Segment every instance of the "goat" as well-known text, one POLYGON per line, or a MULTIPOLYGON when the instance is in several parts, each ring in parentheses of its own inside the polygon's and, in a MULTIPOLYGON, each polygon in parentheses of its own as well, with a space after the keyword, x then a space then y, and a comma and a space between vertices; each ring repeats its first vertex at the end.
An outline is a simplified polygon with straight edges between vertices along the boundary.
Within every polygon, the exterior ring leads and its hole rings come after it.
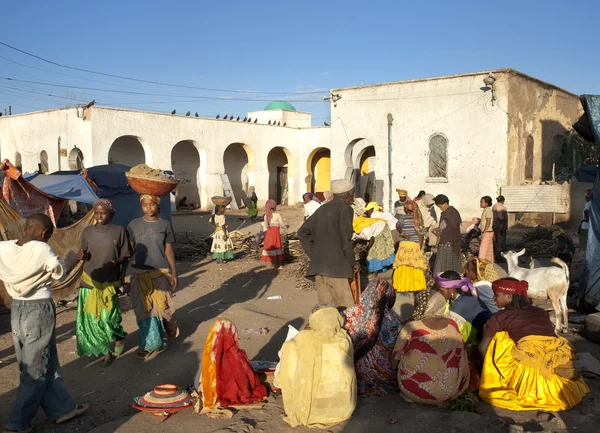
POLYGON ((563 261, 558 258, 553 258, 551 262, 560 266, 560 268, 554 266, 546 267, 537 267, 533 269, 522 268, 518 264, 518 258, 526 253, 526 249, 519 252, 510 251, 501 255, 507 260, 509 277, 527 281, 529 285, 528 294, 529 298, 546 299, 550 298, 554 310, 556 319, 555 330, 557 333, 561 329, 564 333, 568 328, 568 311, 566 302, 569 285, 569 268, 563 261))

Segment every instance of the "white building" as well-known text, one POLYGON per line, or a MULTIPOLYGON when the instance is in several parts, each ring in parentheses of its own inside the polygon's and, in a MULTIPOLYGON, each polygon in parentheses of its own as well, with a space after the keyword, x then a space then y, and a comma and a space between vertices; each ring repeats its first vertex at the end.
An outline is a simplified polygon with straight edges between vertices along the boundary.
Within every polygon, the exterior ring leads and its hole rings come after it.
POLYGON ((27 172, 36 171, 46 158, 49 172, 76 167, 82 157, 84 167, 112 162, 133 165, 144 162, 153 167, 173 170, 181 181, 178 195, 206 210, 211 207, 210 196, 223 194, 220 174, 227 174, 238 202, 247 186, 254 185, 261 204, 269 197, 285 204, 298 202, 305 191, 322 192, 329 188, 330 179, 353 178, 361 195, 374 184, 376 199, 387 208, 396 197, 395 188, 407 189, 413 197, 421 189, 436 194, 445 193, 466 219, 479 214, 479 198, 484 195, 496 196, 503 186, 536 183, 551 176, 553 164, 564 150, 564 135, 583 113, 578 96, 511 69, 493 71, 495 83, 487 89, 483 82, 489 72, 475 73, 337 89, 331 91, 331 126, 312 127, 310 113, 300 113, 285 101, 274 101, 265 110, 248 113, 247 119, 210 119, 99 107, 50 110, 0 118, 0 158, 7 158, 27 172), (388 165, 391 156, 391 184, 388 165))

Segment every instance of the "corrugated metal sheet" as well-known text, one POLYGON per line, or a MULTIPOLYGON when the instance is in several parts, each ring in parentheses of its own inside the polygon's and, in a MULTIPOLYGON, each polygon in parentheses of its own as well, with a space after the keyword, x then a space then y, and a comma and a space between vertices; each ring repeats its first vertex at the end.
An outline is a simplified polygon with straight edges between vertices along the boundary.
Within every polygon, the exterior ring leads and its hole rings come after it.
POLYGON ((566 182, 562 184, 544 185, 527 185, 505 186, 501 188, 501 194, 506 198, 506 205, 510 212, 536 212, 559 213, 566 213, 569 211, 570 197, 570 185, 566 182))

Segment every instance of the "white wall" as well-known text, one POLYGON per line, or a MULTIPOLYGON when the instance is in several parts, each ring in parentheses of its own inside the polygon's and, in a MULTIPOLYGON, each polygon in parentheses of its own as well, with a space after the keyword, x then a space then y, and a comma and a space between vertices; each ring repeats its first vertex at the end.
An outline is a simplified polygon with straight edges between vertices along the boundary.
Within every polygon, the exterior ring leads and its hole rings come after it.
MULTIPOLYGON (((480 214, 479 200, 482 195, 495 196, 499 185, 505 184, 507 155, 507 116, 498 103, 506 105, 506 92, 502 77, 497 77, 496 92, 497 103, 492 107, 490 93, 483 94, 483 78, 488 74, 475 74, 437 79, 412 81, 334 90, 341 98, 331 109, 331 138, 332 156, 336 155, 343 149, 350 153, 350 144, 359 139, 354 146, 363 148, 372 143, 376 150, 375 166, 376 178, 383 181, 383 193, 384 207, 388 208, 388 125, 387 116, 390 112, 394 119, 392 129, 392 179, 393 200, 397 199, 396 188, 406 189, 412 197, 422 189, 433 194, 446 194, 461 213, 464 220, 480 214), (448 181, 428 179, 429 138, 437 133, 443 134, 448 140, 448 181)), ((348 171, 347 157, 343 159, 332 157, 332 178, 344 177, 348 171)))
POLYGON ((269 121, 274 122, 280 121, 282 126, 285 121, 287 127, 300 128, 311 128, 312 117, 311 113, 285 110, 266 110, 264 111, 259 111, 249 112, 248 115, 252 120, 258 119, 258 123, 267 124, 269 121))

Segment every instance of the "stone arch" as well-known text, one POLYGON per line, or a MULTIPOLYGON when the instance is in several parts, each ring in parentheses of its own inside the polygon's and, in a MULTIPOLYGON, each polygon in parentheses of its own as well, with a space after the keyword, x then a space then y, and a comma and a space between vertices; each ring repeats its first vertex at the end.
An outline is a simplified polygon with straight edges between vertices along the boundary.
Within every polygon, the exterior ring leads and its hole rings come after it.
POLYGON ((201 157, 196 145, 192 140, 184 140, 177 143, 171 150, 171 167, 176 177, 180 182, 177 188, 177 193, 176 202, 178 206, 183 197, 187 197, 185 203, 196 208, 201 208, 201 175, 200 171, 201 161, 201 157))
POLYGON ((346 165, 346 179, 357 181, 361 174, 361 164, 367 162, 371 162, 372 168, 367 171, 374 171, 375 156, 376 158, 375 148, 370 140, 363 138, 358 138, 351 141, 347 146, 345 150, 344 157, 346 165), (362 158, 366 154, 366 161, 362 158))
POLYGON ((75 146, 69 153, 68 158, 68 165, 71 170, 82 170, 84 167, 84 157, 83 153, 80 149, 75 146))
POLYGON ((321 147, 313 150, 307 159, 306 169, 307 173, 306 182, 306 190, 315 194, 320 198, 324 198, 322 196, 323 192, 331 188, 331 152, 329 148, 321 147))
POLYGON ((288 205, 291 197, 293 197, 292 189, 293 175, 293 162, 290 151, 284 147, 273 147, 267 155, 267 165, 269 173, 269 199, 273 199, 278 204, 288 205))
POLYGON ((40 153, 40 161, 38 170, 40 174, 48 174, 49 172, 49 168, 48 153, 44 150, 43 149, 40 153))
POLYGON ((255 186, 255 158, 254 153, 249 146, 243 143, 231 143, 225 150, 223 154, 223 160, 224 170, 227 175, 237 202, 244 196, 244 192, 247 191, 249 186, 255 186))
POLYGON ((146 152, 139 137, 133 136, 120 136, 112 144, 109 150, 108 157, 108 164, 116 163, 126 165, 132 167, 137 165, 146 163, 146 152))

